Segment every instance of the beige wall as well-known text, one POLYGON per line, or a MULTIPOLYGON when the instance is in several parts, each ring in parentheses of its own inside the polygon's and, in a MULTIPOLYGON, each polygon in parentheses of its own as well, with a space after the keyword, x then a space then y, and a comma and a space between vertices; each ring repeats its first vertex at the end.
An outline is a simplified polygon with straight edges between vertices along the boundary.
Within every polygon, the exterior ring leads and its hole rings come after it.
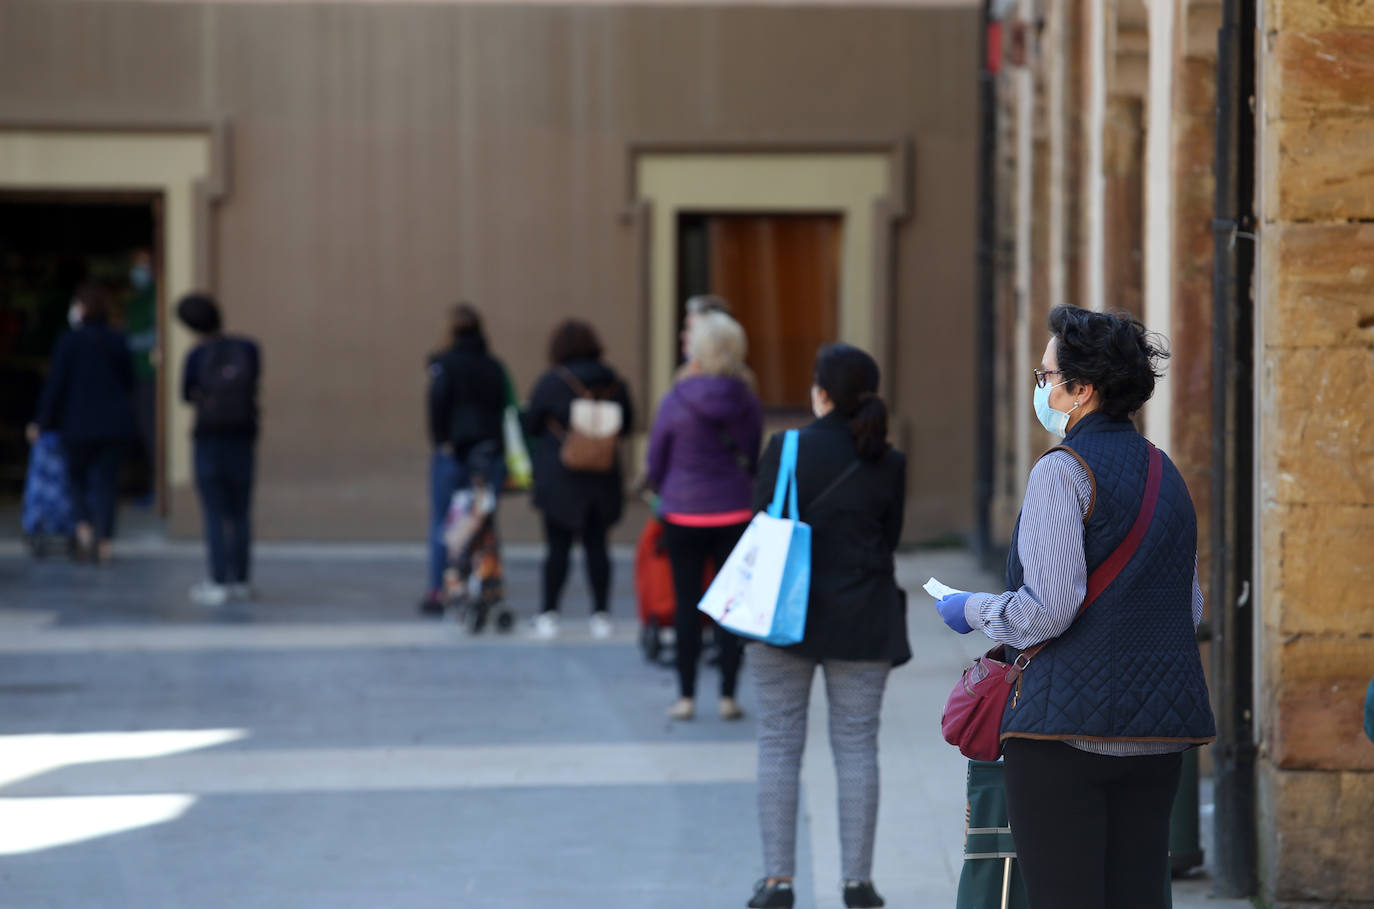
POLYGON ((1361 734, 1361 703, 1374 663, 1374 614, 1367 595, 1374 578, 1374 326, 1374 150, 1374 92, 1374 5, 1268 0, 1263 6, 1267 33, 1261 45, 1261 199, 1257 415, 1260 426, 1260 604, 1261 838, 1263 895, 1272 906, 1374 906, 1374 831, 1374 746, 1361 734))
MULTIPOLYGON (((908 537, 967 531, 972 519, 973 305, 977 18, 973 9, 509 7, 124 3, 65 4, 21 0, 0 5, 0 124, 227 123, 230 188, 211 218, 213 273, 232 328, 263 339, 266 363, 257 522, 265 537, 413 538, 424 512, 423 357, 438 341, 442 306, 462 295, 483 308, 494 343, 526 390, 540 369, 547 331, 558 318, 578 312, 599 324, 612 362, 633 380, 641 405, 648 370, 636 231, 624 214, 630 202, 631 146, 638 141, 797 143, 911 141, 912 216, 895 229, 895 408, 918 431, 912 440, 908 537)), ((184 532, 198 521, 185 484, 173 488, 174 525, 184 532)))

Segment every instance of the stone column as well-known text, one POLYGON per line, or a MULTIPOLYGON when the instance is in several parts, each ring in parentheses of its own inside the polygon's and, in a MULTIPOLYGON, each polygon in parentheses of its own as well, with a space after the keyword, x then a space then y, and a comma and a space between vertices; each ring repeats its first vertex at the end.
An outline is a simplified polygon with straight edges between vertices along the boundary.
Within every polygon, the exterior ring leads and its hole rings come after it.
POLYGON ((1261 731, 1259 774, 1261 894, 1271 906, 1374 907, 1374 746, 1361 733, 1361 704, 1374 664, 1374 298, 1374 187, 1374 4, 1355 0, 1264 0, 1259 61, 1261 86, 1260 185, 1261 238, 1258 291, 1257 411, 1260 628, 1258 708, 1261 731))
POLYGON ((1199 577, 1206 591, 1211 570, 1212 407, 1213 241, 1211 226, 1215 189, 1214 167, 1216 119, 1216 34, 1220 24, 1220 3, 1191 0, 1184 14, 1183 45, 1173 87, 1173 199, 1174 209, 1172 279, 1173 293, 1169 392, 1172 398, 1172 444, 1168 451, 1188 486, 1198 514, 1199 577))

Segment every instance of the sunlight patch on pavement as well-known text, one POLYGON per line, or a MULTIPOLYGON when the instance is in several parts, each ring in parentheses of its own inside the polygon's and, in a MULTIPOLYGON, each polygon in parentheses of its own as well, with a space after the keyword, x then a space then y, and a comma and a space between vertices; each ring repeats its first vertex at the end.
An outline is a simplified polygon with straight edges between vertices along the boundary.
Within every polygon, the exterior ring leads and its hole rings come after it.
POLYGON ((102 732, 55 734, 0 735, 0 790, 26 779, 71 765, 158 758, 219 745, 245 738, 248 731, 240 729, 204 729, 200 730, 156 730, 125 732, 102 732))
POLYGON ((44 850, 177 820, 197 801, 193 796, 170 794, 131 796, 104 796, 61 798, 0 798, 0 855, 14 855, 44 850))

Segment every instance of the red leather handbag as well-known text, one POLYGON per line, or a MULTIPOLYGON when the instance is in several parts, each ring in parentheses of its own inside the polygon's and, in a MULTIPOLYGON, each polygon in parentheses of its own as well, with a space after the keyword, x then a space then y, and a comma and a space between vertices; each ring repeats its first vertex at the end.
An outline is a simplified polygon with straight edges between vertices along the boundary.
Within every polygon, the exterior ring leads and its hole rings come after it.
POLYGON ((947 700, 941 720, 942 732, 946 741, 955 746, 968 758, 980 761, 996 761, 1002 752, 1000 729, 1005 706, 1027 661, 1025 652, 1019 656, 1015 665, 1005 662, 1005 646, 997 645, 981 657, 975 659, 972 666, 966 669, 947 700))
MULTIPOLYGON (((1036 655, 1054 639, 1049 639, 1024 650, 1011 665, 1005 661, 1005 646, 999 644, 974 661, 972 666, 965 670, 948 697, 941 720, 942 732, 946 741, 957 747, 964 756, 977 761, 996 761, 1002 754, 1001 724, 1008 699, 1019 696, 1021 675, 1036 655)), ((1158 449, 1150 445, 1146 486, 1140 510, 1127 536, 1117 548, 1088 578, 1085 598, 1075 617, 1075 621, 1128 564, 1148 530, 1158 498, 1162 474, 1162 456, 1158 449)))

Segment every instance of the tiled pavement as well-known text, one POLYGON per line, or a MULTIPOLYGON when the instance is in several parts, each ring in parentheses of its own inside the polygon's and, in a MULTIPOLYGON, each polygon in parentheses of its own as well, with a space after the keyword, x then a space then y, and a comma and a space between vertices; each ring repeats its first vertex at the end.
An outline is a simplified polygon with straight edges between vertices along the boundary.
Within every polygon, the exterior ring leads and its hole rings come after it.
MULTIPOLYGON (((593 643, 585 631, 586 598, 576 581, 568 591, 564 636, 549 645, 522 635, 465 637, 451 624, 420 621, 411 608, 422 562, 415 547, 263 547, 258 562, 259 602, 209 613, 186 604, 185 591, 202 569, 197 547, 154 543, 126 548, 126 557, 106 570, 27 560, 14 544, 0 544, 0 908, 95 907, 530 907, 695 909, 742 906, 760 865, 753 801, 754 723, 723 723, 706 710, 694 723, 672 724, 662 714, 675 693, 671 672, 645 663, 636 650, 628 563, 619 559, 614 639, 593 643)), ((912 592, 911 633, 916 659, 891 677, 882 736, 883 790, 875 879, 892 907, 951 907, 962 853, 963 760, 938 738, 938 714, 949 683, 979 642, 946 633, 918 587, 932 574, 958 587, 990 587, 964 553, 940 550, 903 556, 899 573, 912 592)), ((814 699, 805 773, 798 906, 825 909, 839 907, 836 820, 822 697, 814 699)), ((515 549, 510 558, 510 601, 526 618, 532 613, 537 580, 535 552, 515 549)), ((1176 885, 1175 906, 1247 906, 1241 901, 1209 901, 1203 878, 1176 885)), ((755 699, 746 673, 740 699, 751 714, 755 699)))

